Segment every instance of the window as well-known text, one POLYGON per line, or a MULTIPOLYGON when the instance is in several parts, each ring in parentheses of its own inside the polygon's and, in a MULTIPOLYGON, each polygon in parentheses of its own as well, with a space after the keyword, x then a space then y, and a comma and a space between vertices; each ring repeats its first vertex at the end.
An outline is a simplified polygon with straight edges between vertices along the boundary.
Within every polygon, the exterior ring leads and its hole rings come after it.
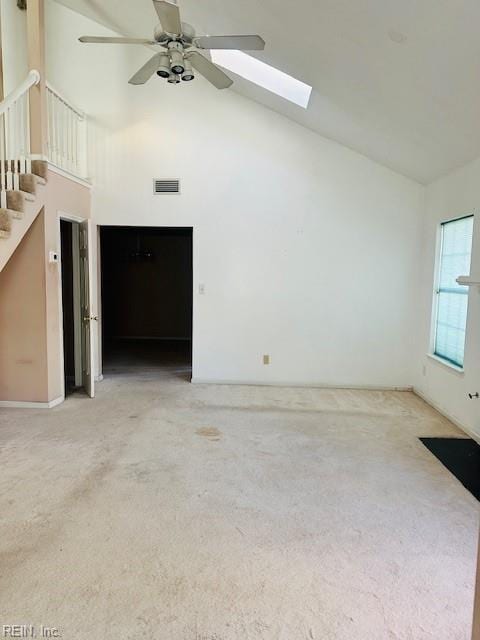
POLYGON ((312 87, 273 67, 243 52, 235 50, 212 50, 211 55, 213 62, 262 87, 306 109, 309 103, 312 87))
POLYGON ((457 284, 456 277, 470 274, 470 268, 473 232, 473 216, 469 216, 441 224, 441 236, 440 259, 438 278, 438 287, 436 293, 436 320, 434 350, 435 355, 463 369, 468 302, 468 287, 457 284))

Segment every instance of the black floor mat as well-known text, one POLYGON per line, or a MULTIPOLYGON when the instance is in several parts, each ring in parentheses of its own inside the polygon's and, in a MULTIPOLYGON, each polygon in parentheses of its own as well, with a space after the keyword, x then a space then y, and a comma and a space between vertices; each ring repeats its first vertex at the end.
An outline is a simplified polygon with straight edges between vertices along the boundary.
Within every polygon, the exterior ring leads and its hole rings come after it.
POLYGON ((419 439, 438 459, 464 486, 473 495, 480 501, 480 447, 474 440, 467 438, 432 438, 424 437, 419 439))

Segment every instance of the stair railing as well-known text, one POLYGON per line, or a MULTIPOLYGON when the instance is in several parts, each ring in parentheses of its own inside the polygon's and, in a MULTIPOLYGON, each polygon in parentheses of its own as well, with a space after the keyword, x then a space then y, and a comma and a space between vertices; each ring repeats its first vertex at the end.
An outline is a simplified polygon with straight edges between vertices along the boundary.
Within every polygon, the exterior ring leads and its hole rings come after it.
POLYGON ((48 131, 47 145, 49 161, 56 166, 80 178, 86 178, 88 174, 87 169, 87 119, 85 114, 74 106, 47 82, 46 84, 47 94, 48 131))
POLYGON ((6 207, 6 191, 19 189, 19 175, 31 172, 30 137, 30 120, 29 89, 40 82, 40 73, 36 70, 31 70, 23 82, 0 103, 0 207, 6 207))

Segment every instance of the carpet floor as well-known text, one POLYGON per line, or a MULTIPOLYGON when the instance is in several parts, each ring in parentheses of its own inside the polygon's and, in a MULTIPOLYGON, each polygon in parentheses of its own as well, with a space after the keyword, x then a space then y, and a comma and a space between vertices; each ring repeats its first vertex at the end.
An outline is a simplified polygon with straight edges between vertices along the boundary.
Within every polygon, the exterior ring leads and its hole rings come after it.
POLYGON ((478 502, 419 441, 420 436, 461 436, 457 429, 412 393, 192 385, 185 381, 185 371, 171 367, 162 374, 152 371, 107 376, 98 386, 94 401, 75 393, 53 411, 12 409, 0 411, 0 504, 2 519, 0 542, 0 625, 23 624, 57 628, 62 639, 266 640, 470 640, 478 527, 478 502))

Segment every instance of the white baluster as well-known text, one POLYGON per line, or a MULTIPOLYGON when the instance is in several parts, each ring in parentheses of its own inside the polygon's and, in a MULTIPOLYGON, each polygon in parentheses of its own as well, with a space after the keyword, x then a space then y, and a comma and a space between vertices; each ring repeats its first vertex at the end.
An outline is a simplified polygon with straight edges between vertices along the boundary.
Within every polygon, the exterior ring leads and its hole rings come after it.
POLYGON ((5 209, 7 205, 6 198, 6 167, 5 144, 5 118, 3 113, 0 117, 0 184, 0 206, 5 209))
POLYGON ((65 167, 65 150, 64 146, 65 144, 64 127, 65 127, 63 106, 61 100, 57 99, 58 112, 59 120, 60 148, 60 166, 65 167))
POLYGON ((20 186, 19 181, 19 124, 20 120, 19 111, 19 105, 18 101, 12 105, 13 125, 12 129, 13 131, 13 146, 12 144, 13 156, 12 160, 13 168, 13 182, 15 190, 19 190, 20 186))
POLYGON ((57 165, 57 129, 56 112, 56 108, 55 101, 53 93, 51 94, 52 126, 51 136, 52 158, 52 162, 57 165))
POLYGON ((32 173, 31 164, 31 158, 30 135, 30 104, 29 95, 28 91, 25 95, 25 145, 26 153, 25 151, 26 159, 26 173, 32 173))
POLYGON ((51 93, 49 88, 47 86, 46 90, 47 110, 47 157, 51 162, 53 158, 52 143, 52 116, 51 97, 51 93))
POLYGON ((53 100, 54 106, 54 112, 55 134, 55 164, 60 165, 60 135, 59 131, 60 125, 60 119, 59 115, 58 102, 55 95, 53 100))
POLYGON ((57 139, 58 161, 58 165, 62 166, 63 155, 62 138, 62 115, 60 102, 57 96, 55 96, 55 111, 56 117, 57 139))
POLYGON ((13 190, 13 184, 12 161, 11 159, 12 155, 12 117, 11 110, 10 108, 5 111, 6 152, 6 190, 13 190))
POLYGON ((20 173, 27 173, 26 160, 26 96, 24 95, 20 98, 19 105, 20 120, 19 124, 20 136, 19 161, 19 167, 20 173))
POLYGON ((67 126, 67 142, 68 158, 68 162, 69 170, 72 171, 74 170, 73 161, 72 136, 72 111, 64 105, 65 110, 66 114, 67 126))
POLYGON ((72 109, 71 114, 71 145, 72 167, 72 171, 78 176, 78 166, 76 153, 75 148, 75 135, 77 124, 77 115, 72 109))
POLYGON ((60 100, 60 105, 62 125, 61 129, 62 135, 62 151, 63 167, 68 169, 68 141, 67 128, 68 126, 66 110, 63 101, 60 100))
POLYGON ((55 114, 54 107, 53 94, 50 94, 50 109, 51 115, 50 120, 51 124, 50 137, 50 160, 56 165, 56 158, 55 135, 55 114))
POLYGON ((80 140, 80 151, 79 155, 80 161, 80 168, 82 177, 87 177, 89 172, 88 159, 89 161, 87 149, 88 151, 88 119, 85 117, 83 117, 79 124, 80 126, 79 132, 80 140))
POLYGON ((75 171, 76 175, 79 175, 80 165, 79 167, 78 146, 78 135, 79 119, 76 114, 74 118, 73 145, 73 152, 75 167, 75 171))

